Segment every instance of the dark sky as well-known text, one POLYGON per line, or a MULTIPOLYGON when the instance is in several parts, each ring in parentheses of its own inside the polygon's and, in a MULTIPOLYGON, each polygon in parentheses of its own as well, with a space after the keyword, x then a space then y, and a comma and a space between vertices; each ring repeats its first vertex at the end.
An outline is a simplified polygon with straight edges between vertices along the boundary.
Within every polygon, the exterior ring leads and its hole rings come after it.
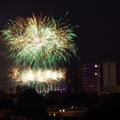
MULTIPOLYGON (((79 24, 79 27, 75 29, 75 34, 76 33, 78 37, 75 40, 77 44, 78 48, 78 55, 80 58, 82 62, 102 62, 108 60, 108 59, 113 60, 119 61, 120 59, 119 50, 120 52, 120 46, 119 42, 120 38, 120 10, 119 3, 115 2, 115 0, 111 1, 105 0, 1 0, 0 3, 0 29, 2 30, 4 25, 6 24, 9 19, 14 19, 18 17, 27 17, 32 16, 32 13, 36 14, 34 15, 38 15, 41 13, 48 16, 52 16, 57 19, 58 19, 64 16, 66 12, 69 12, 66 18, 67 19, 69 19, 68 23, 70 23, 74 26, 79 24)), ((6 66, 10 64, 9 59, 7 61, 6 58, 7 55, 5 49, 1 44, 0 55, 0 66, 2 67, 6 66)), ((72 58, 72 63, 74 58, 72 58)), ((78 62, 80 61, 75 60, 78 62)))

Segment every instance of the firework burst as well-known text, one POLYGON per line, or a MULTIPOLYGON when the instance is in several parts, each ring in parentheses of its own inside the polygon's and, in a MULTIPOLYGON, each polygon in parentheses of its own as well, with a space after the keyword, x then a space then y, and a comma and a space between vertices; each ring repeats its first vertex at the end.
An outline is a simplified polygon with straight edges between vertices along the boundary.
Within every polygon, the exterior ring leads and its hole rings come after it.
POLYGON ((4 42, 10 53, 9 57, 13 58, 16 65, 20 64, 24 67, 28 65, 33 67, 35 68, 39 67, 44 68, 50 68, 55 67, 62 63, 69 61, 69 57, 71 56, 71 53, 75 55, 76 57, 76 46, 74 41, 73 38, 77 36, 73 32, 73 28, 75 28, 70 26, 72 25, 67 25, 67 27, 65 22, 64 24, 60 18, 60 20, 56 20, 52 17, 42 17, 42 15, 35 17, 34 15, 25 19, 26 18, 21 18, 19 17, 15 20, 10 20, 8 24, 6 26, 4 30, 2 30, 2 35, 4 38, 4 42))
POLYGON ((34 82, 34 83, 36 82, 41 83, 39 82, 51 83, 55 82, 60 81, 63 79, 65 79, 65 72, 67 71, 60 69, 59 70, 51 69, 53 70, 49 69, 51 70, 47 69, 45 70, 41 69, 37 69, 37 70, 29 68, 29 67, 26 68, 21 70, 21 69, 14 66, 15 67, 10 67, 12 68, 8 69, 9 72, 8 77, 12 80, 10 81, 18 82, 22 82, 23 84, 27 84, 25 83, 29 84, 29 82, 34 82))
POLYGON ((30 67, 24 68, 26 69, 21 69, 14 66, 9 69, 8 68, 9 73, 8 76, 13 84, 11 85, 14 87, 20 85, 18 86, 22 86, 21 87, 26 85, 33 88, 38 92, 43 93, 48 93, 50 91, 54 91, 59 90, 64 86, 65 89, 65 84, 63 84, 61 83, 65 83, 65 76, 66 70, 58 69, 60 70, 51 69, 53 70, 45 69, 47 70, 39 69, 31 69, 30 67), (62 86, 60 85, 62 84, 62 86))

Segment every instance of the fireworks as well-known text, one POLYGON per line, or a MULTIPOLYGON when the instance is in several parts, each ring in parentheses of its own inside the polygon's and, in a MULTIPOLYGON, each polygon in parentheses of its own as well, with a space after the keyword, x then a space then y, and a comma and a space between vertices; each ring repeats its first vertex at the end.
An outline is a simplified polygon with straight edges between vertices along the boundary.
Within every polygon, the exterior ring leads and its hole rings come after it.
POLYGON ((65 23, 62 22, 62 20, 56 20, 52 17, 53 18, 47 17, 42 17, 42 15, 35 17, 34 15, 31 17, 29 17, 25 19, 20 17, 15 20, 10 20, 5 29, 6 30, 2 30, 2 34, 4 37, 4 42, 10 53, 9 57, 13 58, 16 65, 20 64, 24 67, 26 67, 28 65, 33 67, 36 68, 40 67, 41 68, 52 68, 57 66, 62 63, 69 61, 69 57, 71 56, 71 53, 75 55, 76 57, 76 46, 74 41, 73 38, 77 36, 73 33, 73 27, 69 26, 71 25, 66 26, 65 23))
POLYGON ((41 69, 33 70, 32 69, 28 67, 22 70, 16 67, 11 67, 11 69, 9 69, 10 74, 9 72, 8 77, 10 77, 12 81, 17 82, 22 81, 23 85, 25 82, 25 84, 31 82, 42 82, 51 83, 55 81, 60 81, 60 80, 65 78, 65 70, 60 70, 62 69, 56 70, 48 70, 50 69, 45 70, 41 69))
POLYGON ((59 65, 69 61, 71 54, 75 55, 77 58, 76 53, 76 45, 73 39, 77 35, 73 33, 75 25, 74 27, 71 27, 71 25, 66 25, 66 22, 62 22, 62 19, 58 20, 56 20, 52 17, 42 17, 42 15, 35 17, 34 15, 31 17, 24 18, 18 17, 17 19, 13 20, 9 20, 9 22, 6 26, 4 30, 0 31, 2 32, 3 41, 9 53, 9 57, 11 57, 14 61, 14 65, 21 66, 20 68, 14 67, 10 68, 9 70, 10 74, 8 75, 12 81, 18 85, 24 85, 33 86, 37 87, 34 89, 38 90, 39 87, 39 92, 48 92, 55 89, 56 90, 60 89, 61 81, 65 82, 64 77, 65 79, 65 70, 61 69, 56 69, 60 67, 59 66, 59 65))
POLYGON ((41 69, 34 70, 28 67, 24 69, 22 69, 22 70, 16 67, 11 67, 11 69, 9 69, 10 74, 9 72, 8 76, 14 84, 15 85, 19 85, 21 86, 26 85, 31 87, 35 87, 36 91, 43 92, 47 92, 45 93, 49 92, 49 91, 54 89, 57 90, 60 88, 59 85, 62 80, 64 81, 65 77, 65 70, 60 70, 62 69, 56 70, 47 70, 49 69, 45 70, 41 69), (39 86, 39 91, 38 89, 39 86))

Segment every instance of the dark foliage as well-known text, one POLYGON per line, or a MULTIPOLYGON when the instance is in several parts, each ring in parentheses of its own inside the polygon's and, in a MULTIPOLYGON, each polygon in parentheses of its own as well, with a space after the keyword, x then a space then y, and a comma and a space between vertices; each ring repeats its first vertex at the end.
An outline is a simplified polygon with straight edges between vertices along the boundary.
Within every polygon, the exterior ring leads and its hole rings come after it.
POLYGON ((82 120, 101 120, 114 119, 118 119, 120 114, 120 94, 118 93, 112 93, 107 95, 103 95, 102 94, 101 99, 102 104, 96 108, 89 108, 85 115, 83 116, 82 120))
POLYGON ((43 96, 38 94, 39 93, 37 93, 32 89, 28 90, 27 90, 23 92, 23 93, 19 95, 18 100, 18 102, 14 105, 13 112, 13 113, 17 115, 21 115, 36 119, 41 119, 47 117, 47 113, 46 109, 45 100, 43 96))

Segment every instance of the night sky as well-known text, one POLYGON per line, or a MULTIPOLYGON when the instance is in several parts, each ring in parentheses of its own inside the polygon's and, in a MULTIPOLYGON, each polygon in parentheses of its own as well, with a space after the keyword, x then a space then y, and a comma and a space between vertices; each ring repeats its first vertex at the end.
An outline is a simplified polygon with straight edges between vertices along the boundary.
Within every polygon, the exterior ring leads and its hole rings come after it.
MULTIPOLYGON (((41 14, 49 16, 53 16, 56 19, 60 19, 58 18, 64 17, 65 13, 68 12, 66 19, 69 19, 67 24, 71 23, 74 26, 79 25, 79 27, 74 29, 76 30, 73 32, 77 34, 77 38, 75 38, 77 45, 78 50, 77 55, 80 57, 81 61, 80 61, 73 57, 71 58, 71 62, 79 63, 80 62, 86 63, 95 62, 102 62, 107 60, 111 60, 120 61, 120 52, 119 54, 120 48, 120 17, 120 10, 119 3, 115 2, 115 0, 111 1, 105 0, 1 0, 0 3, 0 30, 4 29, 4 25, 6 24, 9 19, 14 19, 18 17, 31 17, 33 12, 36 16, 41 14)), ((8 59, 7 60, 7 55, 5 47, 2 45, 0 45, 0 66, 1 72, 0 70, 1 73, 3 69, 5 69, 12 64, 12 60, 8 59)))

